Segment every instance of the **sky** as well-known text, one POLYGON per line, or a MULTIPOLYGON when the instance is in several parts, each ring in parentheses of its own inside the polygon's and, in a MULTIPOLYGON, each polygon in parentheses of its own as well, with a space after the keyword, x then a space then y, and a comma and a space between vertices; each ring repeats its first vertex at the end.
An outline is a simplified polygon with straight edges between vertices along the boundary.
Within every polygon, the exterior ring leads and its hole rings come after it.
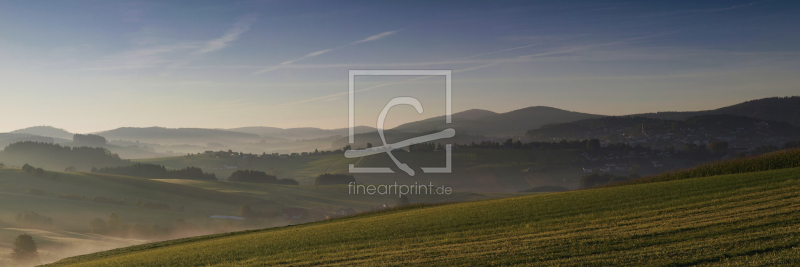
MULTIPOLYGON (((0 12, 0 133, 43 124, 83 134, 123 127, 171 127, 231 128, 248 126, 342 128, 348 127, 348 70, 375 69, 423 69, 452 70, 452 112, 476 109, 506 112, 531 106, 549 106, 572 111, 608 115, 620 115, 661 111, 707 110, 765 97, 800 95, 800 3, 787 1, 127 1, 1 1, 0 12)), ((356 77, 356 124, 375 127, 377 115, 393 97, 410 96, 418 98, 426 110, 420 115, 409 106, 393 108, 388 117, 385 128, 444 114, 444 79, 440 77, 356 77)))

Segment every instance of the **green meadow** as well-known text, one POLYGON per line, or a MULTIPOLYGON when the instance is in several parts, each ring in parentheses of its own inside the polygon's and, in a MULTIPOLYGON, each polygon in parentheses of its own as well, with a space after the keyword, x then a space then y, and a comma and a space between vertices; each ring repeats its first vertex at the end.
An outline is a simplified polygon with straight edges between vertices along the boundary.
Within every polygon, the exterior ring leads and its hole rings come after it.
POLYGON ((796 265, 800 263, 800 177, 800 167, 760 172, 685 179, 585 190, 431 206, 419 206, 292 226, 198 237, 139 245, 65 259, 47 266, 307 266, 312 265, 345 266, 357 265, 376 266, 434 265, 457 266, 537 265, 556 266, 679 266, 690 265, 713 266, 743 265, 752 266, 796 265))

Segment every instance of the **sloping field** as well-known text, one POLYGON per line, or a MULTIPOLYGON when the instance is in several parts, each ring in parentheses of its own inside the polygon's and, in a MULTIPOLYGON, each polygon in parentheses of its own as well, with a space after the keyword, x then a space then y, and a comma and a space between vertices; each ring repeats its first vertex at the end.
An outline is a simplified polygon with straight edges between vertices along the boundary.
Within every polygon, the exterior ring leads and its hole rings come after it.
POLYGON ((620 265, 638 266, 727 265, 769 266, 778 265, 796 266, 800 261, 800 168, 753 173, 707 177, 597 189, 398 210, 294 226, 210 236, 147 244, 65 259, 51 266, 215 266, 316 265, 456 265, 460 266, 493 265, 599 266, 620 265))
MULTIPOLYGON (((259 198, 291 207, 312 208, 340 207, 345 208, 353 208, 359 211, 365 211, 385 203, 391 206, 395 205, 399 199, 399 195, 383 195, 377 194, 373 195, 363 194, 356 195, 350 193, 347 185, 333 185, 317 186, 307 185, 295 186, 271 184, 261 184, 219 181, 196 180, 162 179, 157 181, 195 187, 207 190, 259 198)), ((449 195, 441 195, 433 194, 408 196, 411 203, 461 202, 466 201, 526 195, 531 193, 492 193, 454 192, 449 195)))
MULTIPOLYGON (((127 220, 137 219, 142 220, 128 222, 169 225, 179 218, 199 222, 205 222, 207 217, 214 214, 235 215, 243 204, 275 206, 272 201, 240 194, 233 194, 141 178, 91 173, 59 173, 59 180, 47 179, 22 172, 17 169, 0 168, 0 220, 9 223, 15 221, 16 214, 29 210, 34 211, 53 218, 56 228, 69 231, 83 232, 88 230, 88 220, 97 217, 104 218, 114 211, 127 220), (169 204, 173 211, 155 210, 134 206, 136 199, 146 202, 169 204), (115 205, 93 202, 94 196, 103 196, 126 201, 126 205, 115 205), (86 195, 84 200, 59 199, 56 194, 86 195), (29 193, 30 188, 47 192, 43 195, 34 195, 29 193), (174 212, 175 208, 185 206, 185 212, 174 212)), ((1 245, 11 240, 0 240, 1 245)))

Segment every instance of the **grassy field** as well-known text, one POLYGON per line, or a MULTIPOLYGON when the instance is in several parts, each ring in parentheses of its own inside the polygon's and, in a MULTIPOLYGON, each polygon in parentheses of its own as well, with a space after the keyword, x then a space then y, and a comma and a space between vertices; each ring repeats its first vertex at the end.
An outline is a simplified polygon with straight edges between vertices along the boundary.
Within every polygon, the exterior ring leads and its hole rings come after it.
MULTIPOLYGON (((338 209, 352 208, 358 211, 367 211, 382 204, 395 205, 400 197, 394 195, 390 196, 350 195, 346 186, 295 186, 239 183, 223 181, 203 181, 168 179, 160 180, 92 173, 48 172, 48 177, 58 173, 58 180, 37 176, 12 168, 0 168, 0 254, 5 255, 9 253, 15 235, 24 232, 32 234, 36 240, 43 242, 43 262, 51 262, 64 257, 111 249, 146 242, 141 240, 107 238, 89 233, 88 221, 93 218, 106 218, 113 212, 119 215, 127 225, 140 224, 147 226, 173 227, 179 218, 201 227, 200 232, 187 233, 163 238, 174 238, 219 232, 216 227, 227 222, 207 218, 212 215, 240 215, 240 207, 246 204, 259 211, 279 209, 284 207, 319 208, 332 211, 338 209), (26 211, 33 211, 53 219, 53 225, 45 230, 23 229, 15 221, 15 215, 26 211), (135 205, 137 199, 147 202, 168 204, 172 209, 168 211, 143 208, 135 205), (96 203, 91 200, 96 196, 103 196, 126 201, 123 205, 96 203), (72 200, 57 198, 58 194, 84 195, 84 200, 72 200), (43 194, 30 194, 30 189, 42 190, 43 194), (185 207, 182 212, 175 211, 179 207, 185 207)), ((427 202, 446 202, 467 201, 523 195, 523 193, 478 193, 456 192, 450 195, 440 196, 409 197, 412 203, 427 202)), ((227 231, 288 225, 296 222, 277 217, 239 222, 227 231)))
MULTIPOLYGON (((276 206, 267 200, 240 194, 233 194, 164 182, 130 177, 83 173, 58 173, 58 181, 22 172, 18 169, 8 168, 0 168, 0 266, 5 266, 5 258, 10 252, 14 238, 21 233, 32 234, 42 247, 42 262, 51 262, 65 257, 147 242, 142 240, 106 237, 89 233, 89 220, 96 218, 106 218, 113 212, 119 215, 125 224, 157 225, 161 227, 172 227, 179 218, 207 229, 212 229, 214 225, 223 223, 207 219, 211 215, 237 215, 242 204, 260 204, 276 206), (33 211, 52 218, 53 224, 45 229, 23 229, 24 225, 18 225, 15 219, 16 215, 26 211, 33 211), (143 202, 164 203, 172 207, 171 211, 148 209, 135 206, 136 198, 143 202), (94 196, 103 196, 125 201, 125 205, 117 205, 92 202, 94 196), (72 200, 57 198, 57 194, 70 194, 87 196, 84 200, 72 200), (28 189, 38 189, 45 193, 37 195, 30 194, 28 189), (174 211, 179 207, 185 207, 184 212, 174 211)), ((215 231, 208 230, 201 233, 182 233, 176 237, 214 233, 215 231)), ((284 225, 288 222, 267 222, 257 227, 265 227, 272 223, 276 225, 284 225)), ((242 227, 237 229, 248 229, 253 227, 242 227)))
POLYGON ((276 206, 275 204, 262 199, 248 196, 221 192, 139 178, 120 176, 84 173, 59 173, 59 180, 46 179, 21 172, 17 169, 0 169, 0 220, 13 223, 15 214, 29 209, 53 218, 58 228, 70 231, 86 231, 88 220, 94 217, 105 217, 111 212, 116 212, 125 218, 142 218, 141 223, 150 223, 167 225, 179 218, 203 220, 210 214, 237 215, 240 206, 246 204, 259 204, 276 206), (164 203, 169 205, 173 211, 146 209, 134 206, 137 198, 143 202, 164 203), (94 196, 112 197, 116 200, 125 200, 126 205, 111 205, 92 202, 94 196), (55 197, 59 194, 85 195, 86 199, 82 201, 62 199, 55 197), (27 193, 31 188, 45 191, 45 195, 34 195, 27 193), (184 212, 174 212, 175 208, 185 207, 184 212), (74 216, 84 218, 80 220, 73 220, 74 216))
POLYGON ((760 266, 795 266, 800 264, 800 216, 800 168, 717 176, 559 193, 480 201, 391 211, 286 227, 176 240, 130 247, 65 259, 49 266, 243 266, 374 265, 393 266, 416 265, 494 266, 500 265, 595 266, 624 265, 632 266, 737 265, 760 266))
MULTIPOLYGON (((9 228, 0 228, 0 241, 13 240, 19 235, 25 233, 36 237, 39 255, 42 262, 53 262, 66 257, 102 251, 111 248, 123 247, 145 243, 146 241, 142 240, 118 238, 86 233, 81 233, 65 231, 50 231, 31 229, 9 228)), ((12 247, 10 243, 0 243, 0 266, 14 266, 9 257, 12 247)))
MULTIPOLYGON (((211 181, 164 179, 159 181, 195 187, 203 189, 254 197, 288 206, 306 208, 352 208, 358 211, 369 211, 371 207, 377 206, 385 203, 391 206, 395 205, 399 199, 399 195, 368 195, 364 194, 356 195, 349 194, 347 185, 332 185, 320 186, 304 185, 296 186, 269 184, 254 184, 220 181, 211 181)), ((449 195, 413 195, 407 196, 412 203, 459 202, 527 195, 531 193, 498 193, 454 192, 449 195)))

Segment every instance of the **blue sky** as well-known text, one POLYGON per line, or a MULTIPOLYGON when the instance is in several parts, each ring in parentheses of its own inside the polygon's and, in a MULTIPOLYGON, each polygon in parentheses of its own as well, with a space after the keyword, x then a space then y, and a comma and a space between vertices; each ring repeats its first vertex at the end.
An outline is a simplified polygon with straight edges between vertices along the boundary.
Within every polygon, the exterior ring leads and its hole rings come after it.
MULTIPOLYGON (((38 125, 50 125, 76 132, 92 132, 124 126, 145 127, 149 126, 225 128, 247 126, 347 128, 347 70, 352 69, 453 69, 453 111, 477 108, 501 112, 539 105, 590 113, 614 115, 660 111, 710 109, 762 97, 797 95, 800 90, 800 4, 790 1, 381 1, 17 1, 0 3, 0 115, 0 132, 38 125)), ((388 78, 364 80, 356 124, 372 126, 380 108, 393 97, 411 95, 424 99, 441 99, 441 80, 400 81, 388 78)), ((423 101, 427 111, 421 115, 402 108, 391 114, 387 126, 444 114, 439 100, 423 101)))

